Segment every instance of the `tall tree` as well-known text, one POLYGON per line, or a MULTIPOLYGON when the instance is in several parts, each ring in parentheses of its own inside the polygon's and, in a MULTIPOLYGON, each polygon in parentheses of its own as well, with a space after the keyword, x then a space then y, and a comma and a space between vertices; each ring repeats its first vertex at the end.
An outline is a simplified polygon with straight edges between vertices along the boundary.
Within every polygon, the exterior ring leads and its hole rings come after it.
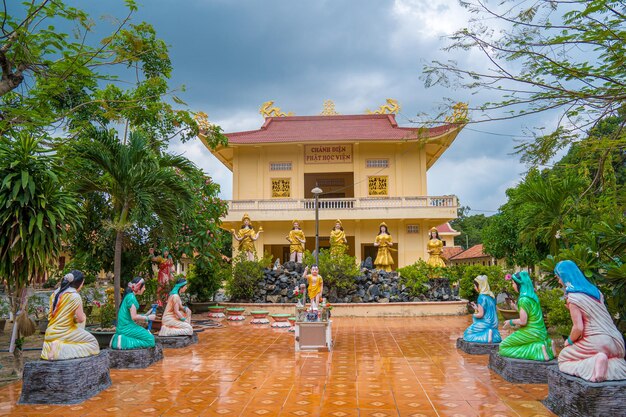
POLYGON ((484 215, 485 214, 470 215, 471 208, 465 206, 460 208, 458 218, 449 222, 453 228, 461 233, 460 235, 455 237, 454 240, 455 245, 464 247, 466 249, 477 244, 483 243, 482 232, 485 227, 489 225, 491 218, 484 215))
MULTIPOLYGON (((468 88, 472 90, 492 92, 501 99, 481 103, 473 109, 483 115, 473 119, 479 121, 517 117, 555 109, 561 112, 559 127, 551 134, 541 135, 519 147, 523 160, 533 165, 542 164, 551 159, 559 149, 563 149, 573 142, 588 139, 589 130, 604 118, 624 113, 626 100, 626 74, 624 70, 626 45, 626 4, 620 0, 539 0, 531 2, 468 0, 460 3, 476 16, 470 20, 467 27, 460 29, 450 36, 446 51, 474 51, 484 56, 484 60, 471 60, 479 65, 472 67, 452 61, 436 61, 425 67, 424 78, 427 86, 439 84, 468 88), (504 29, 493 29, 501 25, 504 29)), ((624 119, 614 134, 593 142, 597 149, 613 149, 625 146, 626 138, 623 133, 624 119)), ((599 174, 593 181, 599 181, 602 171, 598 169, 599 174)))
MULTIPOLYGON (((18 310, 26 311, 27 298, 24 292, 29 283, 36 277, 44 275, 58 255, 70 229, 75 228, 79 220, 78 198, 66 189, 66 183, 58 156, 41 145, 39 140, 26 133, 20 133, 15 138, 1 137, 0 144, 0 209, 0 275, 8 281, 8 292, 11 297, 14 317, 17 317, 18 310)), ((14 349, 18 328, 16 323, 11 341, 11 349, 14 349)))
POLYGON ((101 131, 94 134, 92 141, 82 141, 75 145, 75 149, 81 161, 87 166, 84 172, 89 172, 93 167, 98 171, 97 175, 86 175, 79 179, 81 192, 97 192, 108 198, 113 211, 110 225, 116 231, 114 263, 115 296, 116 308, 119 306, 120 296, 122 245, 125 232, 135 222, 154 216, 162 223, 164 233, 172 233, 181 214, 185 212, 192 201, 192 194, 182 181, 182 175, 193 171, 194 165, 184 157, 160 152, 152 149, 143 134, 133 132, 129 135, 127 143, 122 142, 113 131, 101 131))

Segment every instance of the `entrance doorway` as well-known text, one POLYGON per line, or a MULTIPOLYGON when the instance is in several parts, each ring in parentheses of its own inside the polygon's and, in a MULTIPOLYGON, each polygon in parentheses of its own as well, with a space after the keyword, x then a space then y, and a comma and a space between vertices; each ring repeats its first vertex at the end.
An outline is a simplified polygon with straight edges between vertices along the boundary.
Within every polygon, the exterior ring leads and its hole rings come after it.
POLYGON ((334 173, 309 173, 304 175, 304 196, 308 199, 315 198, 311 191, 316 185, 322 189, 324 193, 319 198, 354 198, 354 174, 351 172, 338 172, 334 173))

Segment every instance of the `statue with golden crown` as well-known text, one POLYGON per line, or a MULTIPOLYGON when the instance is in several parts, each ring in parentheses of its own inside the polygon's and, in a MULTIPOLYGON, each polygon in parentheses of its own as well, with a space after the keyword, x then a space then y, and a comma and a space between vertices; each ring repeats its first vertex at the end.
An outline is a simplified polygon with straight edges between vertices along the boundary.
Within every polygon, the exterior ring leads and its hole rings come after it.
POLYGON ((296 262, 301 264, 303 259, 304 247, 306 240, 304 233, 300 228, 300 224, 298 220, 293 220, 292 225, 292 229, 286 237, 290 244, 290 262, 296 262))
POLYGON ((429 232, 429 239, 427 245, 427 251, 429 255, 427 262, 427 264, 433 267, 447 267, 442 256, 443 250, 443 243, 439 236, 438 232, 436 227, 432 227, 429 232))
POLYGON ((391 272, 394 261, 391 253, 393 244, 391 236, 388 231, 386 223, 382 222, 379 226, 379 232, 374 241, 374 246, 378 248, 377 256, 374 262, 375 268, 389 272, 391 272))
POLYGON ((247 213, 245 213, 242 219, 242 227, 237 231, 231 229, 230 231, 234 238, 239 242, 238 249, 240 253, 242 252, 246 254, 246 258, 250 261, 254 260, 255 248, 254 243, 263 231, 263 227, 260 227, 258 232, 255 231, 252 225, 251 219, 247 213))

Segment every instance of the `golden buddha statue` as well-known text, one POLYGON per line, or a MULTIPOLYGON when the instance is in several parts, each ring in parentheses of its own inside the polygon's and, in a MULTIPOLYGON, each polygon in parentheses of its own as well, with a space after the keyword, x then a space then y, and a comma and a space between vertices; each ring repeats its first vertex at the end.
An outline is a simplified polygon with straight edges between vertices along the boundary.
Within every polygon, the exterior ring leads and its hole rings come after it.
POLYGON ((347 239, 344 231, 342 225, 341 220, 337 220, 334 227, 330 234, 330 250, 331 256, 337 256, 346 253, 348 248, 347 245, 347 239))
POLYGON ((263 232, 262 226, 257 233, 251 225, 251 220, 247 213, 245 213, 242 219, 243 224, 238 231, 231 229, 230 231, 233 236, 239 243, 238 248, 239 252, 245 252, 247 260, 251 261, 254 260, 255 249, 254 242, 259 238, 259 234, 263 232))
POLYGON ((390 248, 393 244, 391 236, 388 232, 387 224, 383 221, 379 226, 379 233, 375 239, 374 246, 378 247, 378 251, 377 256, 374 262, 375 268, 389 272, 390 272, 394 263, 390 248))
POLYGON ((294 220, 292 223, 292 229, 286 238, 290 243, 290 261, 293 262, 302 263, 303 255, 304 251, 304 247, 306 240, 304 233, 301 229, 298 220, 294 220))
POLYGON ((429 255, 427 262, 427 264, 433 267, 446 267, 445 263, 442 256, 443 248, 443 242, 439 237, 437 229, 434 227, 429 230, 429 240, 427 244, 427 251, 429 255))

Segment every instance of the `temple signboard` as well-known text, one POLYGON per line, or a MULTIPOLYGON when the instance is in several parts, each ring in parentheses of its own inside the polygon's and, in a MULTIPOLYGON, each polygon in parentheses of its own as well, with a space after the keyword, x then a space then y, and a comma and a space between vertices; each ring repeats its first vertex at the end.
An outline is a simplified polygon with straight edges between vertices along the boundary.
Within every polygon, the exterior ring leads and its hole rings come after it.
POLYGON ((353 161, 352 144, 329 144, 325 145, 304 145, 304 160, 306 164, 342 163, 352 163, 353 161))

